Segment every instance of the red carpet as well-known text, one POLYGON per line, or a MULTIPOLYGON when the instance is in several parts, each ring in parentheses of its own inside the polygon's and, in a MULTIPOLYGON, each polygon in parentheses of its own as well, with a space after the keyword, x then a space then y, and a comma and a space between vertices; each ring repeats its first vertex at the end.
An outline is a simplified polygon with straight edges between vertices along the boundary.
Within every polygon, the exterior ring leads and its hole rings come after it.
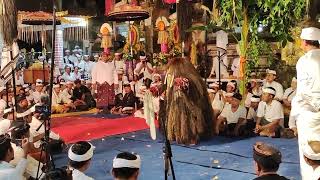
POLYGON ((128 117, 113 119, 102 118, 90 117, 83 117, 78 116, 74 117, 60 117, 52 119, 52 130, 60 135, 64 139, 66 143, 71 143, 82 140, 89 140, 96 139, 108 136, 116 135, 135 131, 142 130, 148 128, 147 124, 146 124, 144 119, 132 117, 132 116, 128 117))

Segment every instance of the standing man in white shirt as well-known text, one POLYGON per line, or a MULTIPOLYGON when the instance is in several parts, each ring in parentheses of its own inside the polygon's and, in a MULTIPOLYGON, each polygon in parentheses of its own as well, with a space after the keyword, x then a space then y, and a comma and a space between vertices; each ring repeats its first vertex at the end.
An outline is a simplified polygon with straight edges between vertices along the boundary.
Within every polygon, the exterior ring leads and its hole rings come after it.
POLYGON ((246 109, 244 106, 240 105, 242 98, 241 94, 237 93, 236 93, 231 97, 230 104, 226 105, 218 118, 218 120, 216 124, 215 133, 218 134, 220 133, 220 130, 225 131, 223 130, 227 130, 227 134, 230 135, 238 136, 239 134, 239 129, 241 125, 244 125, 246 117, 246 113, 247 113, 246 109), (222 127, 225 123, 227 125, 223 127, 225 128, 220 128, 221 125, 222 127))
POLYGON ((115 53, 114 63, 116 68, 116 70, 123 69, 125 72, 125 67, 126 67, 124 62, 122 58, 121 57, 122 54, 120 53, 115 53))
POLYGON ((92 77, 93 89, 95 89, 97 94, 97 108, 108 110, 105 108, 112 109, 108 106, 112 106, 115 105, 115 89, 118 89, 119 85, 118 80, 118 76, 114 65, 110 59, 110 54, 106 52, 103 52, 101 57, 100 59, 95 65, 92 70, 92 77))
POLYGON ((80 141, 78 142, 77 142, 71 146, 68 152, 69 164, 69 169, 72 170, 72 175, 73 179, 78 180, 92 180, 94 179, 84 174, 85 171, 89 168, 95 147, 90 143, 85 141, 80 141))
POLYGON ((9 162, 14 159, 14 151, 11 142, 10 135, 6 134, 4 135, 0 135, 0 178, 3 180, 22 180, 26 178, 24 177, 23 177, 25 170, 27 166, 27 161, 26 157, 29 152, 29 147, 30 147, 29 143, 27 139, 23 139, 22 142, 22 148, 24 151, 24 157, 20 160, 16 166, 17 167, 13 167, 9 162))
POLYGON ((136 73, 139 77, 143 76, 143 79, 148 78, 148 79, 152 79, 153 68, 152 67, 151 63, 147 62, 147 60, 146 56, 140 56, 140 61, 136 66, 135 71, 134 69, 135 75, 136 73))
POLYGON ((290 117, 296 120, 298 133, 298 137, 300 156, 301 175, 303 180, 308 180, 313 178, 312 173, 312 168, 305 162, 301 148, 304 143, 306 143, 308 137, 320 134, 320 66, 320 47, 319 43, 320 37, 320 28, 310 27, 302 30, 301 36, 300 36, 302 40, 301 47, 305 52, 306 54, 299 59, 296 65, 297 75, 297 90, 296 95, 292 101, 292 108, 291 112, 290 117))
POLYGON ((276 92, 274 99, 280 101, 282 101, 283 93, 283 86, 279 83, 275 81, 276 77, 277 74, 275 70, 273 70, 267 69, 267 73, 263 87, 263 88, 270 87, 274 88, 276 92))
POLYGON ((283 123, 284 116, 282 104, 278 101, 274 99, 276 92, 274 88, 270 87, 267 87, 263 89, 262 100, 259 104, 257 112, 257 120, 255 129, 255 133, 256 133, 262 136, 275 137, 279 137, 280 135, 280 130, 282 121, 283 123))

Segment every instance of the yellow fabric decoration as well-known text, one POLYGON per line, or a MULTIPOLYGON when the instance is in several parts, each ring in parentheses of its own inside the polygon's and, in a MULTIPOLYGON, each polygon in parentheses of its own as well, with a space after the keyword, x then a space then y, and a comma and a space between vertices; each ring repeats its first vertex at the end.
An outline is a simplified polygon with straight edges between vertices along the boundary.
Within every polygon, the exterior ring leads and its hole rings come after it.
POLYGON ((195 44, 194 41, 191 45, 191 52, 190 56, 191 60, 191 62, 195 67, 197 64, 197 49, 195 44))

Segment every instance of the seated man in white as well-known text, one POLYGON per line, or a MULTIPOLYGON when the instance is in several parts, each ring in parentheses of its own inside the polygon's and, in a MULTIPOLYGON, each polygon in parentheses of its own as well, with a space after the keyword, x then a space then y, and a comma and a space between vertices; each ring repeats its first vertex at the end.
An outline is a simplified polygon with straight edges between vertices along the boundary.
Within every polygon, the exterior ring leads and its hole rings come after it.
POLYGON ((112 174, 114 178, 114 180, 138 180, 139 173, 141 166, 141 159, 139 155, 135 155, 128 152, 123 152, 119 154, 114 158, 113 163, 112 174))
POLYGON ((32 94, 34 104, 35 103, 39 103, 41 100, 41 96, 43 96, 46 94, 43 91, 44 87, 43 85, 43 81, 39 79, 37 79, 36 82, 35 86, 35 90, 32 94))
POLYGON ((72 170, 72 175, 73 179, 78 180, 92 180, 94 179, 84 174, 85 171, 89 168, 95 147, 90 143, 85 141, 80 141, 78 142, 77 142, 71 146, 68 152, 69 164, 69 169, 72 170))
POLYGON ((275 80, 277 76, 276 76, 277 74, 275 70, 271 70, 267 69, 267 73, 264 84, 263 83, 263 88, 270 87, 274 88, 276 93, 274 99, 280 101, 282 101, 283 93, 283 86, 279 83, 275 81, 275 80))
POLYGON ((297 83, 297 79, 294 77, 291 82, 291 86, 285 90, 282 100, 283 100, 284 114, 287 116, 289 116, 291 108, 291 102, 294 97, 295 97, 296 93, 297 83))
POLYGON ((60 86, 61 85, 57 84, 53 86, 52 99, 52 113, 65 113, 70 111, 71 110, 75 110, 76 108, 76 107, 72 102, 72 100, 64 96, 61 92, 60 86))
POLYGON ((239 93, 236 93, 231 97, 230 104, 226 105, 223 110, 221 114, 219 115, 218 120, 216 124, 215 130, 215 134, 219 134, 221 132, 226 131, 227 135, 231 135, 238 136, 239 134, 239 129, 241 125, 244 125, 246 117, 246 108, 240 104, 242 97, 239 93))
POLYGON ((72 72, 71 71, 71 67, 67 66, 65 66, 65 71, 61 77, 63 79, 66 81, 74 81, 75 79, 72 72))
POLYGON ((245 136, 254 136, 254 130, 256 125, 257 117, 257 112, 260 101, 260 97, 258 96, 253 95, 250 99, 250 106, 247 112, 246 119, 245 136))
POLYGON ((280 130, 283 122, 284 116, 282 104, 278 101, 274 99, 276 93, 275 89, 271 87, 268 87, 263 89, 263 94, 261 98, 262 100, 259 104, 257 112, 257 120, 255 129, 255 133, 256 133, 262 136, 275 137, 279 137, 280 135, 280 130))
POLYGON ((22 141, 22 145, 21 146, 23 150, 23 158, 18 162, 16 166, 12 166, 9 162, 14 159, 15 156, 13 147, 11 142, 10 135, 6 134, 2 135, 0 135, 0 171, 1 179, 6 180, 23 180, 25 179, 24 175, 27 165, 27 155, 29 152, 29 143, 27 139, 23 139, 22 141))

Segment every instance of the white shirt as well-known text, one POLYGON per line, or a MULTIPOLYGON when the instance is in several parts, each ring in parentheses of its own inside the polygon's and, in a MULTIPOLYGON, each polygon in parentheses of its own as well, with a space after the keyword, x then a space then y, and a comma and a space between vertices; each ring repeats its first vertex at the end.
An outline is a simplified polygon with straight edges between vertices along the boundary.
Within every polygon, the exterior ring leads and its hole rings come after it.
POLYGON ((27 166, 27 161, 24 157, 23 159, 21 159, 15 167, 8 163, 4 161, 1 161, 0 164, 0 179, 3 180, 21 180, 25 179, 23 176, 24 173, 27 166))
POLYGON ((253 120, 256 122, 257 114, 256 110, 254 110, 251 106, 248 111, 246 119, 253 120))
POLYGON ((98 83, 102 84, 105 82, 106 82, 110 85, 114 84, 118 84, 118 76, 113 63, 111 62, 104 63, 103 61, 98 61, 94 66, 92 70, 92 84, 98 83))
POLYGON ((218 93, 220 92, 217 92, 214 97, 213 101, 212 101, 211 105, 214 110, 217 110, 222 111, 225 103, 224 104, 223 97, 218 93))
POLYGON ((283 108, 281 103, 276 100, 272 100, 272 101, 269 106, 268 104, 267 106, 266 102, 262 101, 259 104, 257 112, 257 117, 263 118, 264 117, 266 121, 272 122, 275 120, 283 119, 284 117, 283 108))
POLYGON ((11 124, 11 120, 5 119, 4 119, 0 121, 0 135, 2 135, 6 133, 7 133, 10 128, 11 124))
POLYGON ((151 74, 148 70, 148 68, 152 69, 152 65, 148 62, 147 62, 146 66, 149 66, 147 67, 149 68, 145 67, 140 70, 140 72, 138 72, 138 68, 139 70, 142 65, 143 67, 143 63, 141 62, 139 62, 136 66, 135 70, 134 71, 135 73, 139 75, 139 74, 143 73, 145 79, 146 78, 152 79, 152 72, 151 74))
POLYGON ((275 89, 276 93, 275 97, 273 98, 276 98, 280 100, 282 100, 283 94, 283 88, 281 84, 275 81, 274 81, 271 83, 269 83, 265 81, 264 84, 263 88, 264 87, 265 88, 267 87, 271 87, 275 89))
POLYGON ((299 106, 309 111, 318 112, 320 111, 320 49, 314 49, 316 50, 311 50, 309 51, 303 56, 299 59, 296 66, 297 72, 297 91, 296 95, 299 106))
POLYGON ((72 174, 73 179, 76 180, 92 180, 94 179, 86 175, 82 172, 76 169, 73 169, 72 174))
POLYGON ((73 94, 73 90, 71 90, 71 94, 70 95, 67 88, 66 88, 61 92, 61 96, 64 96, 66 98, 71 99, 71 98, 73 94))
POLYGON ((319 180, 320 176, 320 166, 319 166, 315 169, 314 170, 312 178, 313 176, 313 179, 311 180, 319 180))
POLYGON ((75 79, 73 75, 73 73, 68 74, 65 72, 62 76, 62 77, 66 82, 69 81, 75 81, 75 79))
POLYGON ((117 61, 119 60, 114 60, 114 65, 115 63, 116 70, 123 69, 125 73, 125 66, 126 68, 124 61, 123 60, 117 61))
POLYGON ((24 78, 22 74, 21 76, 17 77, 16 76, 15 83, 17 85, 21 85, 21 87, 24 83, 24 78))
POLYGON ((52 106, 55 106, 61 103, 63 103, 68 104, 72 102, 71 100, 64 96, 63 95, 61 92, 57 95, 55 92, 56 91, 53 91, 52 96, 52 106))
POLYGON ((83 72, 85 76, 87 76, 88 79, 91 79, 91 75, 93 67, 94 67, 95 63, 91 61, 83 61, 79 64, 79 68, 80 67, 82 72, 83 72))
POLYGON ((81 73, 78 72, 77 75, 74 71, 72 74, 71 72, 72 79, 76 80, 77 79, 81 79, 81 73))
MULTIPOLYGON (((29 155, 27 157, 27 165, 25 171, 24 176, 28 177, 30 176, 34 178, 36 178, 37 174, 38 167, 39 163, 39 161, 38 161, 29 155)), ((12 147, 14 151, 14 159, 11 161, 10 162, 11 165, 16 166, 17 166, 19 162, 23 159, 25 159, 24 156, 24 151, 21 147, 14 145, 16 144, 11 143, 12 147)), ((43 165, 44 164, 40 163, 40 171, 39 173, 43 175, 41 177, 44 177, 44 174, 42 174, 41 167, 42 169, 43 165)))
POLYGON ((234 123, 238 123, 240 117, 241 118, 245 120, 246 118, 246 108, 240 105, 239 105, 238 109, 234 112, 233 113, 232 108, 230 104, 226 104, 224 108, 220 116, 221 116, 227 119, 227 123, 229 124, 234 123))
POLYGON ((32 93, 32 98, 33 96, 34 103, 40 103, 41 101, 41 96, 44 96, 45 94, 46 93, 36 91, 32 93))
POLYGON ((291 102, 293 98, 296 94, 296 90, 295 90, 290 87, 289 89, 288 87, 285 91, 282 99, 286 99, 290 102, 291 102))

